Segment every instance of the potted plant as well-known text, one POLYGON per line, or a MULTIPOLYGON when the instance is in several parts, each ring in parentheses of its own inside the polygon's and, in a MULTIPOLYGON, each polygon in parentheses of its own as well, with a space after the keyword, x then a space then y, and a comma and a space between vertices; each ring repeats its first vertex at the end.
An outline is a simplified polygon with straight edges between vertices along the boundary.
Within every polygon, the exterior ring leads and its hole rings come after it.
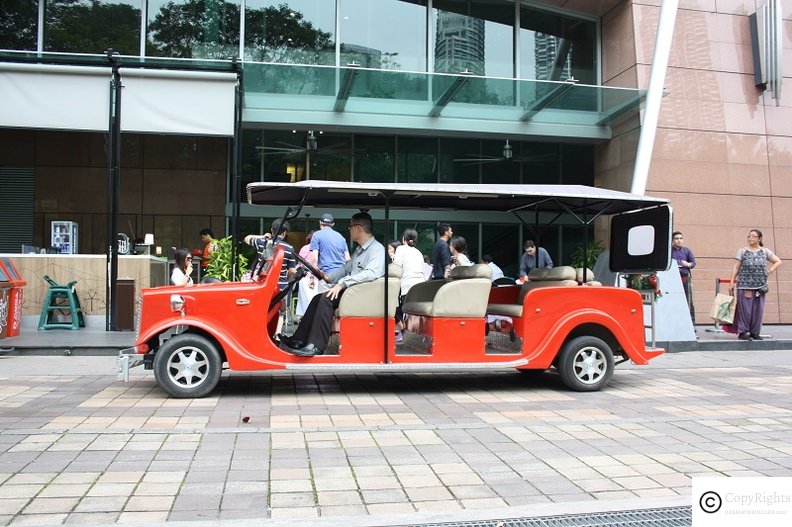
MULTIPOLYGON (((206 271, 206 276, 210 276, 223 281, 229 281, 233 280, 232 255, 233 244, 231 235, 216 241, 216 247, 211 255, 211 259, 206 271)), ((238 251, 237 256, 237 280, 248 268, 249 262, 247 258, 238 251)))
POLYGON ((599 241, 590 241, 586 247, 580 243, 572 253, 570 259, 570 265, 576 268, 584 268, 593 269, 595 263, 598 257, 605 249, 599 241))

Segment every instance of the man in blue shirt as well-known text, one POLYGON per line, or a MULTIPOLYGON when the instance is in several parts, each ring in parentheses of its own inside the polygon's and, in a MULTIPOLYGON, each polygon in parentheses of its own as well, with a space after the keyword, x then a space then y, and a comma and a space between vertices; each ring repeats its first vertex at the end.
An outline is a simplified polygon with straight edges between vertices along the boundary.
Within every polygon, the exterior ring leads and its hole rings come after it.
POLYGON ((691 271, 696 265, 695 257, 690 249, 683 246, 684 239, 683 235, 679 230, 672 233, 672 245, 671 258, 675 260, 679 271, 689 308, 691 319, 695 326, 695 311, 692 299, 692 285, 691 281, 692 277, 691 271))
POLYGON ((323 272, 323 280, 334 285, 324 294, 317 294, 311 301, 293 336, 280 335, 283 350, 299 356, 311 356, 323 354, 330 338, 333 316, 344 290, 353 285, 373 281, 384 276, 386 253, 384 246, 373 237, 373 223, 370 215, 366 213, 357 213, 352 218, 350 224, 350 239, 358 244, 350 260, 342 267, 330 273, 323 272))
MULTIPOLYGON (((309 260, 319 269, 325 273, 331 273, 344 266, 350 257, 347 243, 343 236, 333 229, 334 223, 334 219, 332 215, 328 213, 324 213, 320 218, 320 229, 314 233, 309 246, 311 253, 309 260)), ((321 281, 319 283, 318 292, 326 292, 329 288, 328 284, 321 281)))
POLYGON ((535 243, 531 240, 527 240, 524 244, 524 252, 521 258, 519 274, 521 278, 527 277, 528 273, 535 268, 553 268, 553 262, 548 253, 543 247, 536 247, 535 243))

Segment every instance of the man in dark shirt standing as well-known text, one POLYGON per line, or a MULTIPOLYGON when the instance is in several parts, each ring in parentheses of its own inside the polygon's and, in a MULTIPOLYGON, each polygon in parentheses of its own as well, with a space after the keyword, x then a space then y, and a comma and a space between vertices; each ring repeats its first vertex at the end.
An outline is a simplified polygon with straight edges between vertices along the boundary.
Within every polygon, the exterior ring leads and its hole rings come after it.
POLYGON ((451 254, 449 246, 449 241, 453 235, 453 231, 450 225, 446 223, 441 223, 437 230, 439 237, 432 250, 432 262, 433 264, 432 279, 444 279, 446 271, 451 265, 451 254))
POLYGON ((690 249, 683 246, 684 239, 683 234, 679 231, 675 231, 672 235, 673 240, 672 245, 671 258, 676 261, 679 271, 689 308, 691 319, 695 326, 695 311, 692 299, 692 285, 691 281, 692 277, 691 271, 696 265, 695 257, 690 249))

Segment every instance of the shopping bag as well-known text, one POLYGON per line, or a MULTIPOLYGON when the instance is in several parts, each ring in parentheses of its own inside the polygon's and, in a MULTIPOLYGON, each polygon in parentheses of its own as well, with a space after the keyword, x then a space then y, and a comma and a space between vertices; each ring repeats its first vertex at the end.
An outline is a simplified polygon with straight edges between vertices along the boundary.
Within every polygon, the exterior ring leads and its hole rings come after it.
POLYGON ((718 293, 716 296, 710 311, 710 317, 723 324, 732 324, 734 320, 736 301, 734 296, 718 293))

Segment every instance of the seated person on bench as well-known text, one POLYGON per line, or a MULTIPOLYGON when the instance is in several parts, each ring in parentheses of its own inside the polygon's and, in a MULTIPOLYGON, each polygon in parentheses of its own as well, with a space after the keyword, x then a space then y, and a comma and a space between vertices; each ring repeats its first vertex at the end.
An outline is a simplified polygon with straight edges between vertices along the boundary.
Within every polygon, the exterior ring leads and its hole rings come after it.
POLYGON ((385 275, 385 247, 373 237, 373 223, 370 215, 366 213, 359 213, 352 216, 350 224, 350 239, 358 244, 350 260, 345 263, 344 267, 330 273, 324 273, 324 280, 335 285, 324 294, 318 294, 311 301, 293 336, 280 335, 280 340, 285 346, 284 351, 300 356, 311 356, 323 354, 330 337, 334 311, 338 306, 341 296, 346 288, 359 283, 371 282, 385 275))

